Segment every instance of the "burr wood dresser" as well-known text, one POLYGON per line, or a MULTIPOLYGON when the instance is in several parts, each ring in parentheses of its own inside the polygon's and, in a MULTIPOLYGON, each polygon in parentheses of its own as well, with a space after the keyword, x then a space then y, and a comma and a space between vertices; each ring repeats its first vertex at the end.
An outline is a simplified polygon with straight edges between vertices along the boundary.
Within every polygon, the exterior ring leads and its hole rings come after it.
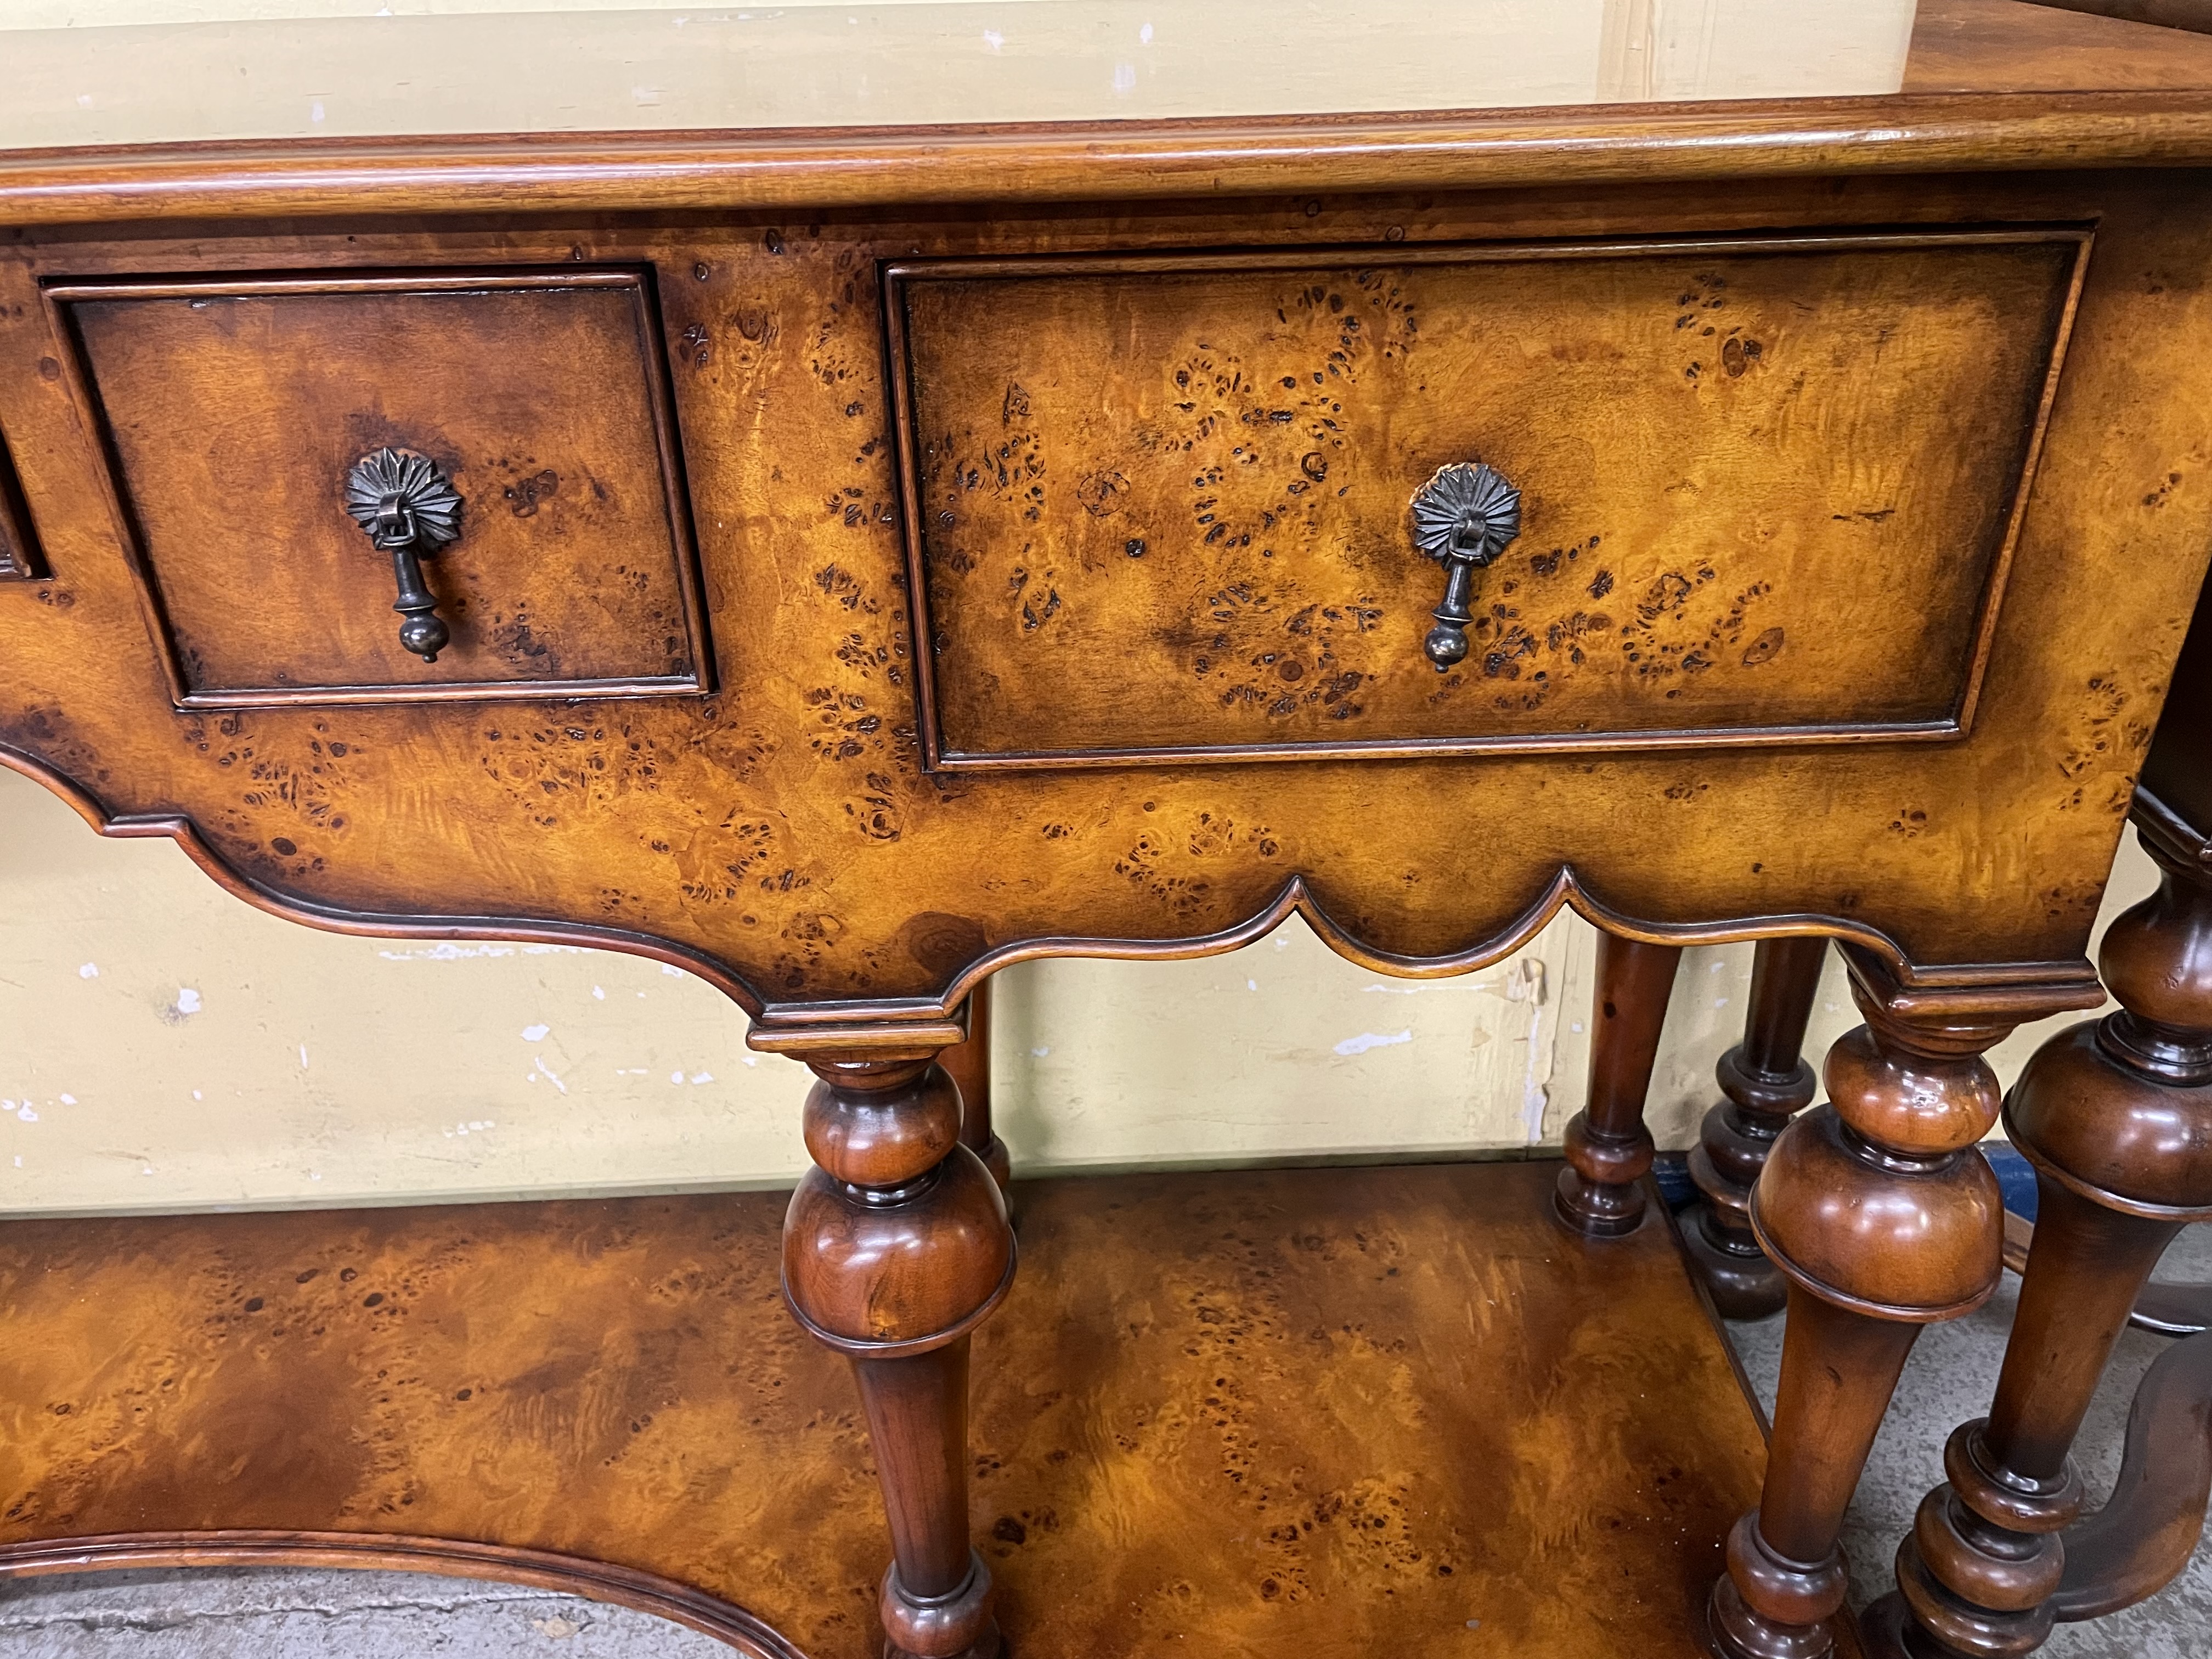
MULTIPOLYGON (((0 1373, 0 1570, 289 1559, 410 1565, 566 1585, 679 1617, 753 1655, 1614 1654, 1806 1659, 1853 1650, 1837 1528, 1913 1334, 1984 1301, 1998 1274, 2001 1210, 1977 1141, 1999 1110, 1982 1051, 2021 1022, 2099 1002, 2089 932, 2204 575, 2212 510, 2212 39, 2022 3, 1401 8, 1177 15, 1048 2, 688 17, 645 12, 24 35, 0 177, 0 759, 61 792, 104 834, 171 836, 240 898, 327 929, 573 941, 655 956, 712 981, 752 1019, 752 1045, 811 1065, 810 1175, 793 1196, 11 1225, 0 1237, 12 1357, 0 1373), (996 967, 1044 953, 1165 957, 1233 948, 1298 911, 1341 952, 1392 974, 1449 975, 1497 960, 1569 904, 1612 934, 1591 1108, 1550 1164, 1017 1184, 1024 1269, 966 1071, 970 999, 996 967), (1675 946, 1803 936, 1840 942, 1865 1018, 1736 1212, 1791 1285, 1788 1349, 1770 1453, 1644 1176, 1641 1098, 1675 946)), ((2022 1652, 2046 1599, 2059 1477, 1989 1462, 1966 1437, 1878 1636, 1922 1652, 2022 1652)), ((2203 1143, 2203 975, 2146 970, 2137 1024, 2114 1030, 2203 1143)), ((2171 723, 2160 752, 2192 787, 2195 733, 2171 723)), ((2192 842, 2167 812, 2161 848, 2185 886, 2192 842)), ((2169 1219, 2212 1193, 2142 1199, 2169 1219)))

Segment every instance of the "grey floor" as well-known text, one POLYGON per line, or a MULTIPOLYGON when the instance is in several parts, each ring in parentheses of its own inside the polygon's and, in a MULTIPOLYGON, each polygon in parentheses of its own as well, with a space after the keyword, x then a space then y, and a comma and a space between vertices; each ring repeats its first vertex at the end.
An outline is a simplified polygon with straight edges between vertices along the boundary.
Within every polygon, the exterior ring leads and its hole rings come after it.
MULTIPOLYGON (((727 1659, 728 1648, 647 1615, 518 1589, 417 1575, 268 1569, 94 1575, 51 1578, 0 1589, 0 1655, 15 1659, 413 1659, 416 1655, 544 1656, 553 1659, 727 1659)), ((1987 1409, 2018 1285, 2009 1275, 2002 1292, 1978 1316, 1929 1331, 1919 1344, 1875 1450, 1846 1532, 1857 1604, 1887 1589, 1888 1562, 1923 1493, 1940 1475, 1940 1447, 1955 1423, 1987 1409)), ((2197 1659, 2212 1650, 2212 1550, 2201 1547, 2185 1575, 2150 1602, 2091 1625, 2063 1626, 2044 1652, 2053 1659, 2197 1659)), ((2130 1330, 2124 1338, 2076 1453, 2093 1495, 2107 1491, 2117 1470, 2128 1406, 2141 1375, 2166 1340, 2130 1330)), ((1781 1350, 1779 1319, 1734 1328, 1748 1373, 1770 1401, 1781 1350)), ((2212 1225, 2185 1234, 2164 1271, 2175 1279, 2212 1279, 2212 1225)))

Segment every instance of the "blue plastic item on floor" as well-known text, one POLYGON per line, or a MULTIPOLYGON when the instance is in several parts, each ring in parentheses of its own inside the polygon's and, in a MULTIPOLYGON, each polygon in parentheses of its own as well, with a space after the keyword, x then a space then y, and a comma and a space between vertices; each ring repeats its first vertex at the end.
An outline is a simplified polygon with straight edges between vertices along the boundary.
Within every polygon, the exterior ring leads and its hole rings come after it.
POLYGON ((1671 1210, 1678 1211, 1697 1198, 1698 1193, 1688 1171, 1686 1154, 1679 1152, 1661 1152, 1655 1158, 1651 1173, 1662 1197, 1671 1210))
POLYGON ((2038 1214, 2038 1190, 2033 1167, 2025 1157, 2009 1145, 2001 1142, 1984 1143, 1982 1149, 2001 1185, 2006 1210, 2033 1223, 2038 1214))

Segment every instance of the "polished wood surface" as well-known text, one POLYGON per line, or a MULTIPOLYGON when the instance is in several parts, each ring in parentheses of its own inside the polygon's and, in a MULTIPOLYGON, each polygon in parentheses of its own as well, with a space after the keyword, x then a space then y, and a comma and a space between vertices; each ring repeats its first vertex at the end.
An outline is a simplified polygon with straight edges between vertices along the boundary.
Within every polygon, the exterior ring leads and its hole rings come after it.
MULTIPOLYGON (((2006 1106, 2008 1135, 2038 1169, 2039 1208, 2016 1317, 1989 1417, 1960 1425, 1945 1451, 1946 1483, 1929 1493, 1897 1559, 1899 1591, 1867 1612, 1867 1639, 1877 1651, 1922 1658, 2026 1654, 2049 1638, 2067 1565, 2066 1532, 2081 1514, 2085 1492, 2069 1454, 2111 1352, 2160 1257, 2185 1222, 2212 1219, 2212 872, 2152 832, 2145 842, 2162 868, 2160 891, 2115 920, 2105 935, 2100 965, 2120 1010, 2098 1024, 2077 1025, 2045 1042, 2024 1071, 2006 1106)), ((2103 1523, 2087 1582, 2116 1586, 2081 1600, 2118 1606, 2152 1592, 2147 1561, 2179 1570, 2188 1553, 2173 1553, 2172 1495, 2154 1493, 2143 1500, 2163 1524, 2135 1528, 2124 1511, 2103 1523)), ((2161 728, 2160 744, 2206 743, 2200 728, 2161 728)), ((2189 1491, 2195 1464, 2184 1461, 2166 1477, 2189 1491)))
MULTIPOLYGON (((465 78, 445 100, 399 106, 377 136, 332 141, 294 127, 298 109, 288 100, 280 128, 193 155, 183 145, 246 130, 194 112, 130 132, 128 149, 98 144, 11 156, 0 185, 0 222, 100 222, 121 213, 224 217, 297 209, 508 211, 521 188, 548 211, 779 210, 918 199, 981 203, 1238 192, 1401 189, 1989 167, 1997 151, 2019 166, 2203 162, 2212 152, 2212 100, 2170 95, 2212 89, 2212 46, 2187 33, 2006 0, 1921 0, 1901 73, 1881 96, 1820 96, 1868 90, 1862 69, 1827 85, 1817 66, 1783 98, 1759 99, 1763 64, 1728 112, 1639 101, 1632 75, 1538 94, 1510 71, 1493 87, 1479 52, 1430 100, 1400 115, 1313 114, 1113 121, 1082 99, 1085 118, 1053 123, 1051 109, 1024 108, 1019 125, 871 129, 866 84, 840 76, 821 109, 739 138, 745 110, 673 132, 637 102, 635 73, 623 70, 601 87, 605 127, 646 127, 634 136, 542 131, 526 112, 471 124, 465 112, 477 88, 465 78), (430 150, 414 142, 428 120, 449 132, 430 150)), ((1358 78, 1331 73, 1308 81, 1291 107, 1360 111, 1358 78)), ((419 66, 402 58, 397 77, 420 80, 419 66)))
MULTIPOLYGON (((1024 1268, 1004 1309, 975 1335, 972 1514, 1007 1633, 1023 1655, 1559 1655, 1695 1656, 1694 1615, 1731 1517, 1756 1492, 1763 1452, 1758 1421, 1662 1220, 1604 1244, 1577 1242, 1547 1214, 1555 1164, 1534 1163, 1024 1182, 1024 1268)), ((624 1572, 659 1574, 653 1609, 732 1635, 700 1611, 706 1597, 738 1604, 812 1659, 872 1654, 883 1520, 860 1407, 841 1361, 795 1328, 778 1297, 781 1194, 0 1225, 0 1297, 11 1328, 40 1333, 0 1354, 0 1567, 202 1559, 347 1559, 516 1576, 512 1548, 612 1562, 596 1581, 536 1560, 552 1581, 617 1601, 645 1594, 624 1572), (67 1540, 240 1527, 274 1536, 77 1543, 67 1540)))
POLYGON ((1898 1591, 1869 1607, 1863 1621, 1870 1650, 1917 1659, 2027 1654, 2043 1645, 2056 1622, 2091 1619, 2155 1595, 2185 1565, 2202 1529, 2212 1462, 2204 1428, 2212 1407, 2212 1347, 2197 1334, 2155 1364, 2133 1403, 2122 1471, 2107 1504, 2087 1518, 2070 1449, 2124 1322, 2176 1334, 2200 1333, 2212 1318, 2212 1288, 2148 1282, 2160 1255, 2185 1223, 2212 1217, 2212 803, 2203 781, 2212 768, 2212 635, 2201 615, 2183 652, 2132 810, 2145 847, 2161 869, 2159 891, 2118 917, 2106 932, 2100 965, 2120 1011, 2051 1038, 2033 1056, 2007 1104, 2008 1133, 2038 1169, 2039 1221, 2007 1218, 2007 1260, 2025 1275, 2019 1309, 1990 1416, 1961 1425, 1945 1449, 1946 1482, 1929 1493, 1897 1557, 1898 1591))
POLYGON ((1881 965, 1865 953, 1846 950, 1854 996, 1868 1021, 1831 1047, 1823 1072, 1829 1103, 1794 1120, 1776 1140, 1752 1192, 1748 1215, 1759 1245, 1790 1282, 1772 1453, 1759 1505, 1741 1517, 1729 1540, 1729 1573, 1716 1584, 1709 1613, 1721 1659, 1819 1659, 1833 1650, 1848 1579, 1838 1543, 1841 1524, 1892 1392, 1922 1326, 1971 1313, 1993 1294, 2002 1275, 2002 1192, 1976 1145, 1996 1123, 2000 1091, 1983 1054, 2009 1032, 2008 1022, 1899 1017, 1881 983, 1881 965))
POLYGON ((2212 42, 2119 14, 2130 7, 2203 9, 2202 0, 2097 0, 2058 9, 2044 0, 1924 0, 1917 9, 1903 84, 1908 93, 1988 89, 1999 79, 2052 89, 2202 87, 2212 65, 2212 42))
MULTIPOLYGON (((1340 949, 1389 970, 1449 971, 1496 957, 1570 900, 1631 935, 1673 942, 1826 930, 1887 954, 1902 992, 2003 1001, 2008 983, 2091 988, 2081 956, 2154 702, 2212 538, 2212 493, 2185 461, 2212 356, 2182 346, 2212 328, 2212 300, 2160 277, 2212 249, 2199 180, 2076 174, 1682 192, 1378 201, 1291 216, 1246 210, 876 224, 355 232, 216 244, 234 264, 479 269, 487 262, 655 268, 664 338, 702 340, 671 372, 712 623, 717 695, 472 715, 421 704, 142 715, 168 695, 68 376, 41 378, 70 355, 37 277, 85 282, 209 258, 208 245, 161 240, 20 241, 0 263, 0 289, 26 308, 0 330, 0 409, 56 578, 0 593, 16 669, 0 736, 33 769, 71 779, 128 833, 187 833, 243 891, 325 926, 561 937, 655 952, 702 974, 762 1014, 756 1042, 802 1042, 826 1022, 918 1026, 888 1040, 946 1042, 951 1009, 989 968, 1045 951, 1154 956, 1239 943, 1297 907, 1340 949), (860 268, 871 258, 1104 251, 1231 238, 1288 246, 1553 235, 1586 239, 1980 220, 2039 222, 2100 221, 2064 368, 2002 595, 1971 731, 1957 740, 1607 755, 1594 765, 1523 756, 958 776, 923 767, 878 305, 860 268), (1960 904, 1955 862, 1988 894, 2035 891, 2039 904, 1960 904), (1470 854, 1469 823, 1514 823, 1470 854), (269 793, 253 766, 296 781, 269 793)), ((1844 581, 1815 636, 1892 615, 1844 581)), ((1198 526, 1147 556, 1200 574, 1210 556, 1198 526)), ((1394 582, 1435 568, 1407 544, 1389 544, 1394 582)), ((364 555, 360 575, 380 610, 388 574, 364 555)), ((1718 501, 1716 523, 1749 523, 1750 504, 1718 501)))
POLYGON ((1972 720, 2012 544, 2088 245, 2079 232, 1754 239, 1638 250, 1632 243, 1370 252, 1364 258, 1225 256, 894 264, 885 277, 915 580, 933 649, 918 662, 924 751, 940 767, 1643 747, 1954 736, 1972 720), (1522 490, 1519 538, 1479 578, 1469 655, 1443 674, 1416 647, 1442 590, 1435 563, 1405 558, 1407 501, 1441 466, 1478 459, 1522 490), (1913 611, 1909 633, 1835 626, 1838 590, 1873 614, 1913 611))
POLYGON ((805 1118, 806 1147, 816 1165, 793 1193, 784 1228, 783 1285, 793 1313, 811 1336, 852 1360, 879 1474, 895 1556, 878 1598, 889 1654, 901 1659, 994 1659, 1001 1646, 990 1571, 969 1545, 968 1407, 971 1334, 1008 1292, 1015 1270, 1014 1241, 1000 1186, 963 1138, 963 1107, 954 1078, 931 1056, 905 1060, 817 1060, 805 1118))
POLYGON ((1570 1120, 1564 1131, 1565 1160, 1554 1191, 1555 1212, 1569 1228, 1593 1237, 1618 1237, 1642 1224, 1648 1207, 1645 1177, 1650 1170, 1656 1144, 1643 1120, 1671 991, 1679 965, 1680 949, 1601 935, 1592 1011, 1588 1105, 1570 1120))
POLYGON ((1749 1217, 1750 1194, 1779 1134, 1795 1114, 1811 1103, 1817 1091, 1813 1069, 1800 1058, 1827 951, 1825 939, 1802 938, 1762 940, 1756 948, 1742 1042, 1724 1054, 1716 1069, 1723 1099, 1708 1111, 1701 1124, 1699 1145, 1689 1153, 1688 1169, 1702 1200, 1685 1219, 1684 1239, 1724 1318, 1761 1318, 1783 1310, 1788 1282, 1759 1249, 1749 1217))
POLYGON ((2121 1470, 2105 1504, 2061 1534, 2064 1553, 2063 1571, 2051 1605, 2057 1622, 2082 1622, 2137 1603, 2162 1590, 2185 1570, 2203 1533, 2212 1494, 2212 1334, 2201 1333, 2170 1348, 2151 1364, 2130 1404, 2121 1470))
POLYGON ((2212 4, 2206 0, 2033 0, 2033 3, 2132 22, 2212 33, 2212 4))
POLYGON ((178 702, 188 708, 456 695, 568 696, 706 690, 704 623, 657 319, 644 271, 526 274, 499 269, 478 274, 80 284, 48 289, 80 348, 86 391, 116 461, 116 487, 178 702), (356 462, 386 446, 428 456, 464 497, 460 540, 429 560, 429 582, 453 637, 430 665, 399 644, 388 560, 331 501, 356 462))
MULTIPOLYGON (((2181 649, 2212 547, 2212 47, 2195 35, 1992 0, 1942 0, 1923 16, 1899 91, 1860 98, 1008 126, 259 143, 0 155, 0 422, 48 577, 0 586, 0 761, 42 779, 109 834, 173 836, 234 893, 319 927, 614 945, 698 972, 818 1076, 775 1277, 814 1350, 756 1328, 776 1251, 750 1204, 191 1228, 254 1248, 212 1258, 155 1224, 29 1233, 15 1322, 41 1335, 0 1379, 33 1565, 80 1533, 155 1530, 133 1560, 199 1526, 420 1534, 591 1557, 744 1599, 810 1651, 987 1657, 995 1648, 1338 1653, 1686 1648, 1703 1604, 1727 1659, 1820 1659, 1843 1645, 1839 1522, 1915 1331, 1980 1305, 1999 1273, 2002 1206, 1976 1142, 1998 1110, 1984 1051, 2017 1024, 2100 999, 2084 951, 2162 700, 2201 708, 2209 671, 2181 649), (1297 910, 1338 951, 1384 972, 1442 975, 1494 962, 1570 903, 1607 928, 1609 999, 1561 1207, 1588 1242, 1545 1214, 1552 1169, 1101 1184, 1029 1211, 1025 1290, 981 1115, 963 1107, 979 989, 999 966, 1042 954, 1179 957, 1245 944, 1297 910), (1644 1095, 1675 950, 1693 941, 1839 939, 1867 1024, 1828 1054, 1829 1103, 1777 1134, 1744 1213, 1792 1302, 1772 1456, 1763 1472, 1662 1218, 1637 1218, 1644 1095), (473 507, 432 573, 467 601, 449 665, 392 658, 390 573, 356 542, 333 465, 356 436, 450 464, 473 507), (1510 473, 1526 524, 1479 585, 1466 665, 1437 677, 1419 654, 1437 572, 1405 523, 1407 497, 1442 465, 1484 460, 1510 473), (236 1461, 249 1376, 306 1403, 260 1462, 236 1461), (520 616, 544 656, 484 664, 520 616)), ((2003 1396, 2027 1458, 2057 1451, 2094 1358, 2045 1343, 2003 1396)), ((2093 1207, 2128 1187, 2125 1122, 2050 1115, 2031 1135, 2093 1207)), ((2191 1043, 2149 952, 2100 1041, 2156 1073, 2191 1043)), ((2192 765, 2162 742, 2136 811, 2181 880, 2201 879, 2192 765)), ((2040 1274, 2124 1313, 2114 1260, 2040 1274)), ((1960 1573, 1989 1533, 1962 1522, 1927 1547, 1960 1573)), ((1795 1080, 1787 1008, 1751 1032, 1795 1080)))
POLYGON ((961 1139, 981 1159, 1003 1191, 1010 1191, 1011 1165, 1009 1149, 995 1132, 993 1121, 992 1068, 993 987, 990 980, 984 980, 970 994, 967 1006, 967 1037, 963 1041, 942 1050, 937 1057, 959 1090, 963 1103, 961 1139))

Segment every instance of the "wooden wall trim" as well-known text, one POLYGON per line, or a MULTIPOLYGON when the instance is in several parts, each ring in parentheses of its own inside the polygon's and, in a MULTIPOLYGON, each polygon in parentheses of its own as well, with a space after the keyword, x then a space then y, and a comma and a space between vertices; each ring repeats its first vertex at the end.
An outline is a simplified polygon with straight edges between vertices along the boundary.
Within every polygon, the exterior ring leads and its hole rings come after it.
POLYGON ((0 152, 0 222, 24 227, 88 222, 346 215, 566 213, 828 209, 911 204, 1005 203, 1682 181, 1700 179, 2212 163, 2212 91, 1924 94, 1765 102, 1090 125, 816 130, 750 134, 552 135, 198 144, 120 149, 0 152))

